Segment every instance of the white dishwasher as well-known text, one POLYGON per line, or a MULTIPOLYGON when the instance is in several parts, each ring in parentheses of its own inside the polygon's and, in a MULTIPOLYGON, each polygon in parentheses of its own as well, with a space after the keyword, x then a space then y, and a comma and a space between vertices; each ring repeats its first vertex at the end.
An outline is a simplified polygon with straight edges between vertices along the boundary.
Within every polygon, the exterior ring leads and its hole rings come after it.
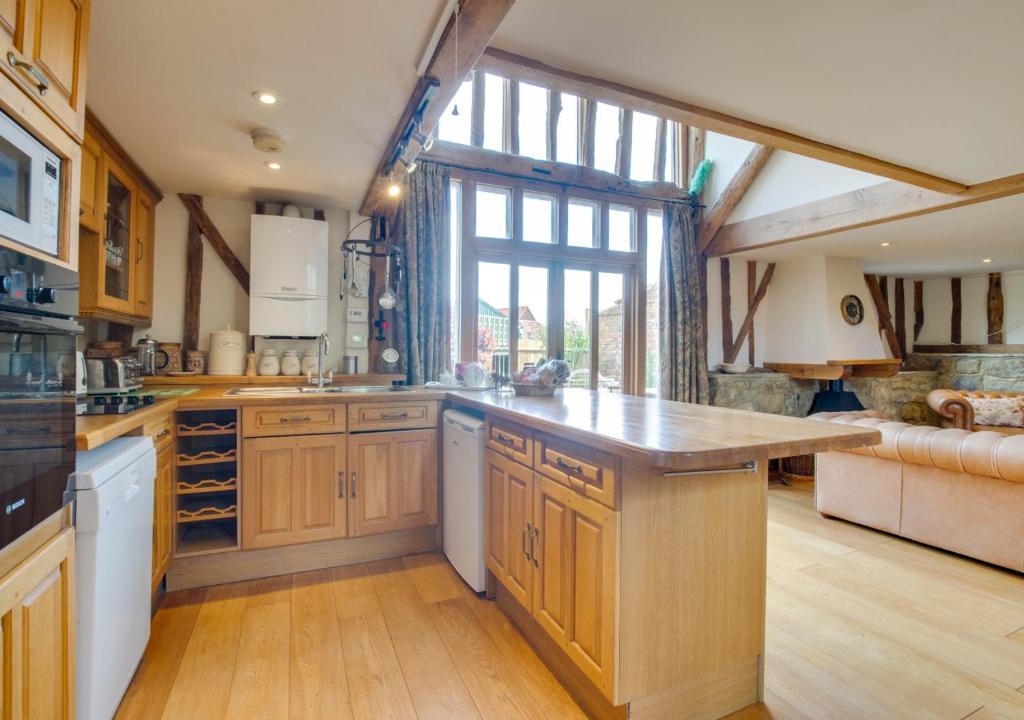
POLYGON ((156 465, 153 443, 150 437, 117 438, 94 450, 77 454, 74 480, 76 506, 77 678, 76 706, 78 720, 111 720, 146 648, 150 632, 150 593, 154 489, 156 465))
POLYGON ((443 473, 444 551, 455 569, 476 592, 483 592, 485 584, 484 541, 484 421, 462 412, 450 409, 445 411, 443 417, 443 473))

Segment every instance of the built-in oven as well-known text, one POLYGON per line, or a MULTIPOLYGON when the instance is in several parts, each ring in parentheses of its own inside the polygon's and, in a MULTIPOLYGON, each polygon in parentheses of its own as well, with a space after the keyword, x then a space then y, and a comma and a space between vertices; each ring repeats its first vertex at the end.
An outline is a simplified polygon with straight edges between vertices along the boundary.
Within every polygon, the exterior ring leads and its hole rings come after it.
POLYGON ((76 276, 67 270, 7 249, 0 249, 0 547, 4 547, 71 501, 68 482, 75 466, 75 443, 76 357, 77 341, 82 329, 68 309, 76 305, 76 276))
POLYGON ((61 181, 61 160, 43 144, 8 115, 0 110, 0 235, 50 255, 57 256, 59 252, 60 216, 62 186, 61 181))

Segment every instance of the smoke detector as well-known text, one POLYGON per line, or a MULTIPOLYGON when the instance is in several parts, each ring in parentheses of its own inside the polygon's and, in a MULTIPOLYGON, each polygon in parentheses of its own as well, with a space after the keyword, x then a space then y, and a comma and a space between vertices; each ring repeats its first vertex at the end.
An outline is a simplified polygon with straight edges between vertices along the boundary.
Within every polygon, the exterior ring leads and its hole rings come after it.
POLYGON ((284 141, 280 134, 273 130, 263 127, 252 130, 251 137, 254 146, 257 150, 268 153, 279 153, 283 151, 284 147, 284 141))

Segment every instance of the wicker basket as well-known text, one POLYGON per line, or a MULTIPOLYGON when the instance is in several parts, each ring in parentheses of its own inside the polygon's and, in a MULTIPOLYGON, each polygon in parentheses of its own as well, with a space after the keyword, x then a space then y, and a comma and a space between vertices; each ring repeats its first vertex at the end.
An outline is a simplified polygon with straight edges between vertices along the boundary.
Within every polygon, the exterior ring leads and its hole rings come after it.
POLYGON ((546 386, 541 384, 521 383, 512 382, 512 387, 516 395, 532 397, 553 396, 555 391, 559 386, 546 386))
POLYGON ((815 474, 815 457, 813 454, 783 458, 780 463, 781 469, 781 475, 785 478, 796 481, 810 481, 814 480, 815 474))

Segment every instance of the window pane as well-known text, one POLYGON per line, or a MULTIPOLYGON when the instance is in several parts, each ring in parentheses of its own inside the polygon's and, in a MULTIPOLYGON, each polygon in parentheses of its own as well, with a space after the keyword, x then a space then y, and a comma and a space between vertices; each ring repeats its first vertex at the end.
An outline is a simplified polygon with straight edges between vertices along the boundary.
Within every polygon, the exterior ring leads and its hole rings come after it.
POLYGON ((520 266, 518 291, 519 301, 517 331, 517 369, 521 370, 526 363, 536 363, 540 359, 548 356, 547 344, 548 292, 548 270, 542 267, 520 266))
POLYGON ((591 308, 591 271, 567 269, 564 273, 564 357, 571 367, 570 386, 591 388, 590 338, 591 308))
POLYGON ((630 179, 638 181, 654 181, 656 140, 658 120, 656 116, 634 111, 632 121, 630 179))
POLYGON ((620 135, 620 108, 606 103, 597 102, 594 141, 594 167, 599 170, 615 173, 617 164, 618 142, 620 135))
POLYGON ((478 185, 476 195, 476 236, 481 237, 507 239, 511 237, 511 192, 508 188, 504 188, 482 185, 478 185))
POLYGON ((586 247, 591 248, 600 246, 598 216, 599 207, 598 203, 579 199, 569 199, 568 204, 568 245, 574 247, 586 247))
POLYGON ((566 163, 579 164, 579 130, 580 102, 577 96, 565 93, 560 93, 561 111, 558 117, 557 132, 557 161, 566 163))
POLYGON ((452 364, 449 369, 454 368, 454 363, 459 362, 461 333, 460 312, 461 267, 462 183, 454 179, 450 184, 450 258, 449 319, 451 331, 450 336, 450 359, 452 364))
POLYGON ((508 311, 510 304, 510 266, 506 264, 479 262, 478 267, 478 301, 477 360, 489 369, 493 369, 495 356, 508 356, 510 331, 508 311))
POLYGON ((484 84, 483 148, 502 152, 506 151, 505 144, 505 114, 506 92, 506 80, 496 75, 486 74, 484 84))
POLYGON ((557 202, 557 197, 549 195, 524 191, 523 196, 523 240, 528 242, 547 243, 553 243, 556 236, 557 202))
POLYGON ((648 211, 646 230, 646 279, 647 289, 646 318, 645 387, 647 396, 658 397, 660 381, 660 296, 661 260, 663 237, 663 217, 661 212, 648 211))
POLYGON ((662 179, 667 182, 674 182, 678 184, 677 171, 678 154, 679 150, 677 144, 680 133, 680 128, 679 123, 672 121, 667 121, 666 134, 666 160, 662 179))
POLYGON ((600 273, 598 291, 599 304, 598 357, 598 390, 618 393, 622 392, 624 345, 624 317, 623 306, 624 276, 618 273, 600 273))
POLYGON ((609 249, 616 251, 631 252, 635 251, 635 211, 632 207, 617 205, 610 205, 608 223, 609 249))
POLYGON ((470 145, 471 139, 472 95, 472 73, 469 79, 463 82, 451 103, 441 116, 438 127, 438 138, 446 141, 470 145), (453 110, 458 107, 458 115, 453 115, 453 110))
POLYGON ((525 82, 519 82, 519 89, 518 130, 519 140, 519 155, 545 160, 548 156, 547 141, 548 117, 548 90, 525 82))

